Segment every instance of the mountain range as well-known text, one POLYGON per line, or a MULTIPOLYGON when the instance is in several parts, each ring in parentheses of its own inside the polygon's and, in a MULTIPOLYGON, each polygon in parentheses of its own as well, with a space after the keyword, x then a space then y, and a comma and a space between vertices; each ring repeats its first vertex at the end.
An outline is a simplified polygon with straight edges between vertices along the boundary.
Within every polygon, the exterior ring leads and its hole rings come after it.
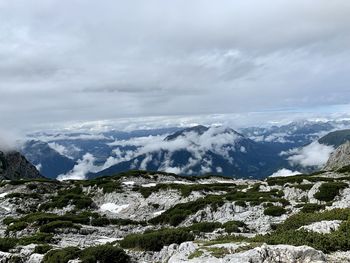
POLYGON ((283 168, 303 172, 311 172, 320 168, 320 163, 303 165, 291 161, 304 147, 318 141, 321 145, 330 145, 337 147, 342 141, 336 142, 330 139, 333 131, 350 127, 350 121, 332 121, 324 122, 302 121, 279 126, 242 128, 236 131, 230 128, 197 126, 186 128, 171 128, 148 130, 139 130, 128 132, 122 132, 113 130, 96 133, 79 132, 69 133, 41 133, 31 134, 20 150, 23 155, 38 168, 43 175, 50 178, 77 176, 86 176, 90 178, 112 174, 133 169, 143 169, 173 172, 186 175, 197 174, 219 174, 227 176, 263 178, 283 168), (320 139, 329 133, 327 137, 320 139))

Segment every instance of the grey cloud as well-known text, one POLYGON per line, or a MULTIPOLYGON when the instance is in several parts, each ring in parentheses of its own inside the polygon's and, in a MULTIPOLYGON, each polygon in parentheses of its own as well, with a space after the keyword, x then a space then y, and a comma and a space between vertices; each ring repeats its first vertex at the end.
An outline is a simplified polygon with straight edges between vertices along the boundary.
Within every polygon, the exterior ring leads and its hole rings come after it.
POLYGON ((291 108, 314 107, 349 103, 350 95, 347 85, 349 81, 350 59, 350 2, 344 0, 322 1, 269 1, 247 0, 214 2, 209 0, 195 1, 176 0, 169 2, 151 0, 144 3, 137 1, 116 1, 108 0, 101 2, 76 0, 68 1, 48 0, 16 0, 0 2, 0 107, 1 113, 0 120, 4 126, 11 127, 15 125, 24 127, 64 121, 83 121, 135 117, 212 114, 217 113, 242 113, 291 108))

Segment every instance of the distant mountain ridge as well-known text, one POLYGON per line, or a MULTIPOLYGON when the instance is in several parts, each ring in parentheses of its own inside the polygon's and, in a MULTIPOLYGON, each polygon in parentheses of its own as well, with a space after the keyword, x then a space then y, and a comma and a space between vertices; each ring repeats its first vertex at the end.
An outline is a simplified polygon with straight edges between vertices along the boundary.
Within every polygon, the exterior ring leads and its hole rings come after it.
POLYGON ((263 177, 271 174, 276 168, 284 164, 282 158, 268 148, 247 138, 230 128, 216 127, 195 126, 174 133, 164 138, 159 149, 137 155, 129 160, 121 162, 97 173, 88 175, 91 177, 96 177, 106 175, 110 175, 132 169, 142 169, 158 171, 176 172, 187 175, 213 173, 227 176, 250 177, 263 177))

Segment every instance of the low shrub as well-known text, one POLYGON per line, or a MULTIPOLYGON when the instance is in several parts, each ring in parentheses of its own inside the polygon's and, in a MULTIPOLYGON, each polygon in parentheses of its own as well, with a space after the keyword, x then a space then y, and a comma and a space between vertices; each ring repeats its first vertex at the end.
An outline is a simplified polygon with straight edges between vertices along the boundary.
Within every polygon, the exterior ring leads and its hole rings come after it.
POLYGON ((13 238, 0 238, 0 251, 7 252, 11 249, 15 247, 18 241, 17 239, 13 238))
POLYGON ((212 232, 216 229, 222 227, 222 224, 218 222, 199 222, 201 223, 196 223, 187 228, 188 229, 195 232, 202 232, 207 233, 212 232))
POLYGON ((156 217, 149 220, 150 223, 155 224, 164 223, 168 223, 173 226, 177 226, 182 222, 190 215, 195 213, 200 210, 205 208, 207 206, 211 206, 214 211, 218 207, 223 205, 224 202, 221 196, 208 195, 204 198, 197 199, 197 200, 186 203, 178 204, 156 217))
POLYGON ((15 231, 20 231, 24 229, 28 226, 28 223, 21 221, 17 222, 15 222, 11 224, 7 227, 7 232, 13 231, 17 232, 15 231))
POLYGON ((38 244, 46 244, 51 242, 53 237, 53 234, 47 233, 37 233, 31 236, 29 236, 23 237, 18 240, 18 243, 21 245, 38 244))
POLYGON ((319 187, 319 191, 316 193, 314 195, 315 198, 321 201, 330 202, 328 201, 333 201, 334 198, 338 195, 340 190, 345 188, 349 185, 343 182, 327 182, 329 183, 324 183, 319 187))
POLYGON ((97 263, 95 262, 104 263, 128 263, 130 262, 130 258, 125 252, 123 249, 108 244, 106 245, 101 245, 87 248, 80 252, 80 259, 82 263, 97 263))
POLYGON ((323 209, 325 209, 325 205, 321 205, 313 203, 307 203, 309 204, 305 204, 301 210, 301 212, 306 213, 310 213, 317 212, 323 209))
POLYGON ((66 263, 70 260, 76 259, 79 257, 80 249, 75 247, 68 247, 61 249, 57 249, 49 251, 44 257, 43 259, 43 263, 66 263))
POLYGON ((54 221, 47 224, 43 225, 39 228, 40 232, 47 233, 54 233, 56 229, 61 228, 74 228, 78 229, 81 227, 74 224, 70 221, 54 221))
POLYGON ((33 252, 34 253, 40 254, 44 254, 48 252, 48 251, 52 249, 52 246, 47 244, 43 244, 45 245, 40 245, 36 246, 33 252))
POLYGON ((229 221, 225 223, 224 222, 223 226, 226 232, 229 233, 239 233, 241 232, 240 228, 245 228, 246 226, 247 225, 240 221, 229 221))
POLYGON ((271 206, 264 209, 264 215, 275 216, 281 216, 281 215, 286 213, 286 211, 283 207, 277 206, 271 206))
POLYGON ((183 229, 163 229, 157 231, 140 234, 132 234, 125 237, 119 244, 124 248, 136 248, 151 251, 160 251, 164 246, 169 245, 174 243, 178 244, 182 243, 186 241, 194 241, 194 235, 183 229))
POLYGON ((105 217, 98 217, 100 218, 95 218, 91 220, 91 225, 94 226, 105 226, 110 224, 111 223, 109 219, 105 217))

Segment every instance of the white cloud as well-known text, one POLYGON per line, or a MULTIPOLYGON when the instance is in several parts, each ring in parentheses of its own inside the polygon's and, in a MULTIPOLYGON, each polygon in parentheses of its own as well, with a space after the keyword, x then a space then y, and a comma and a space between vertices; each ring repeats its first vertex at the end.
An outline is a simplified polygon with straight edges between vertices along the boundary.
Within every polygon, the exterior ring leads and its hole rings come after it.
POLYGON ((86 179, 86 175, 90 172, 97 172, 102 168, 95 166, 94 161, 95 163, 95 158, 92 154, 88 153, 86 153, 83 157, 82 159, 78 160, 76 165, 75 165, 71 171, 66 174, 59 175, 57 178, 59 180, 82 180, 86 179))
POLYGON ((108 161, 109 164, 116 164, 122 161, 126 161, 138 156, 146 154, 140 165, 140 169, 146 169, 148 163, 152 161, 150 153, 162 151, 166 152, 169 156, 165 159, 164 163, 160 164, 160 170, 168 171, 180 173, 184 172, 189 173, 190 169, 202 161, 202 165, 201 169, 202 173, 207 173, 211 172, 210 164, 212 160, 204 160, 203 158, 205 154, 209 150, 222 156, 231 162, 233 161, 228 152, 234 150, 234 146, 237 141, 242 138, 237 134, 223 127, 212 127, 199 136, 196 132, 190 131, 172 140, 164 140, 164 136, 153 136, 134 138, 127 140, 118 140, 108 145, 113 146, 134 146, 139 147, 134 152, 129 151, 125 156, 120 156, 119 150, 115 150, 117 156, 111 158, 108 161), (193 157, 189 159, 187 164, 182 167, 175 167, 170 163, 171 155, 175 152, 181 150, 186 150, 190 152, 193 157))
POLYGON ((70 145, 69 148, 65 147, 65 146, 55 142, 51 142, 47 144, 51 147, 49 148, 51 148, 56 151, 63 156, 65 156, 71 159, 73 159, 75 158, 71 155, 77 152, 79 152, 82 150, 77 147, 73 145, 70 145))
POLYGON ((284 169, 281 169, 269 176, 270 177, 281 177, 292 176, 296 175, 301 174, 301 173, 297 171, 293 171, 288 169, 282 168, 284 169))
POLYGON ((326 163, 334 149, 332 146, 329 146, 318 143, 318 141, 316 141, 304 147, 300 148, 296 148, 291 150, 287 152, 282 152, 281 155, 288 155, 289 157, 287 158, 291 164, 296 165, 300 165, 304 167, 311 166, 316 166, 321 167, 326 163))

